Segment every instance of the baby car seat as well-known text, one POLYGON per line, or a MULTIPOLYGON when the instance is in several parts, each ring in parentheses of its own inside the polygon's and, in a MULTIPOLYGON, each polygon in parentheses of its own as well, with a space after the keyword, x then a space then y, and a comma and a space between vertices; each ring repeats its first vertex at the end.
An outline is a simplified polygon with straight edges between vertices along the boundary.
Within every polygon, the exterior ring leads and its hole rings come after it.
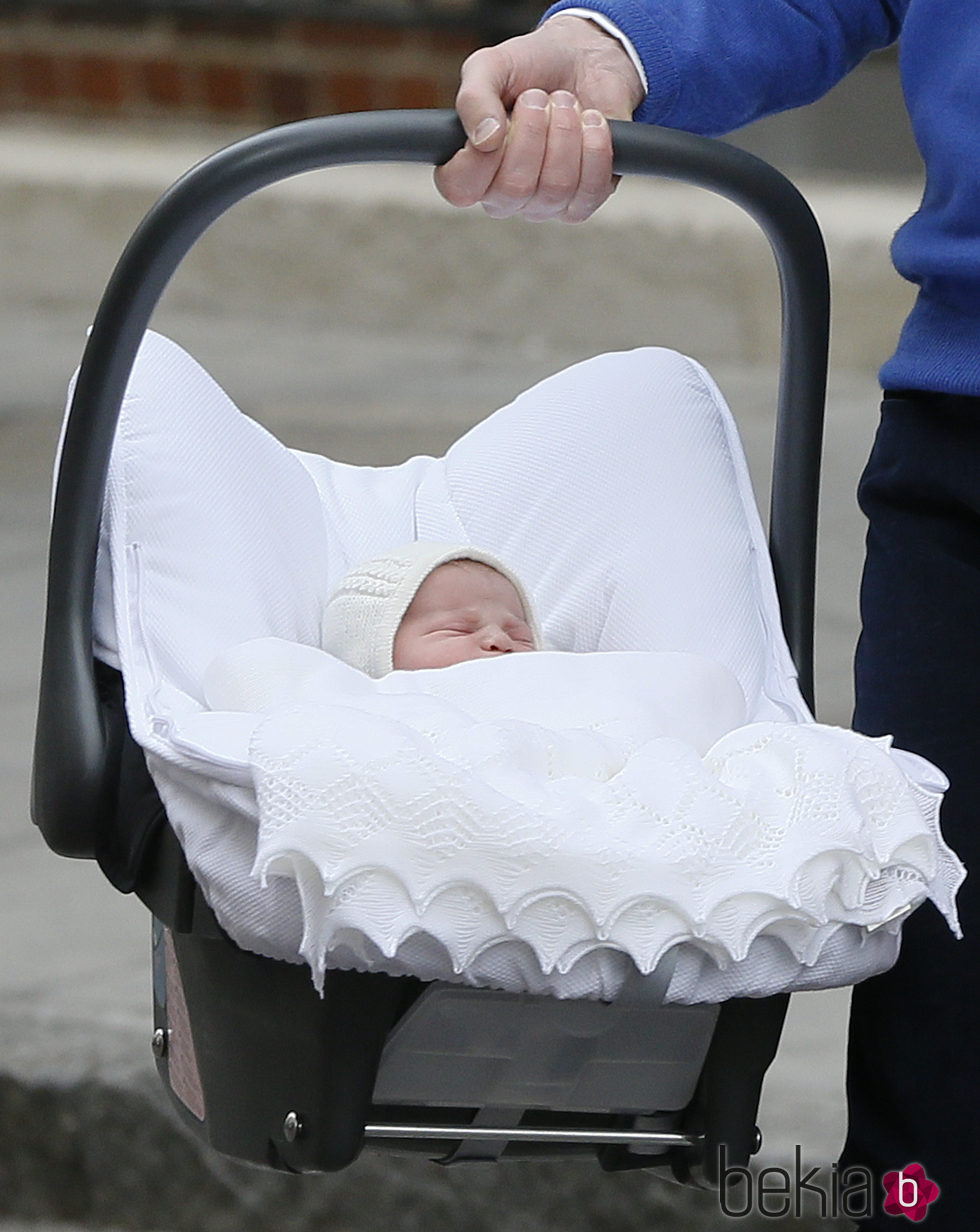
MULTIPOLYGON (((136 893, 153 914, 154 1055, 184 1124, 224 1154, 296 1172, 337 1170, 350 1164, 364 1146, 425 1152, 444 1161, 593 1152, 606 1168, 665 1167, 680 1179, 716 1183, 719 1146, 725 1145, 729 1164, 744 1164, 759 1145, 755 1121, 763 1076, 778 1047, 786 996, 694 1006, 662 1005, 669 969, 629 984, 616 1002, 566 1001, 341 970, 328 971, 321 998, 304 967, 240 950, 220 928, 187 864, 127 723, 121 673, 93 657, 93 581, 106 472, 119 410, 151 312, 179 262, 210 223, 251 192, 289 176, 330 165, 376 161, 445 162, 460 145, 464 134, 450 112, 401 112, 329 117, 284 126, 237 143, 189 172, 156 205, 131 240, 104 295, 82 362, 64 435, 51 534, 48 601, 34 770, 33 814, 49 845, 61 855, 96 859, 117 890, 136 893)), ((616 170, 683 179, 727 196, 747 209, 767 232, 779 265, 784 305, 783 352, 770 523, 770 547, 786 636, 806 701, 811 702, 816 505, 826 360, 828 303, 826 259, 816 222, 794 188, 766 164, 720 143, 665 130, 615 123, 616 170)))

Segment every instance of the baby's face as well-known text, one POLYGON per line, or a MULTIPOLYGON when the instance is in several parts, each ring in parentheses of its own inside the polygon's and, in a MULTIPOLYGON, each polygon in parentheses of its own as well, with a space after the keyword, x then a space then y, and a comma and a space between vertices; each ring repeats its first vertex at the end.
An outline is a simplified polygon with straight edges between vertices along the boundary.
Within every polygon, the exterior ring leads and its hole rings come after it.
POLYGON ((393 647, 393 664, 396 671, 443 667, 468 660, 534 649, 533 636, 516 589, 503 575, 488 566, 468 560, 440 565, 426 578, 406 612, 396 634, 393 647))

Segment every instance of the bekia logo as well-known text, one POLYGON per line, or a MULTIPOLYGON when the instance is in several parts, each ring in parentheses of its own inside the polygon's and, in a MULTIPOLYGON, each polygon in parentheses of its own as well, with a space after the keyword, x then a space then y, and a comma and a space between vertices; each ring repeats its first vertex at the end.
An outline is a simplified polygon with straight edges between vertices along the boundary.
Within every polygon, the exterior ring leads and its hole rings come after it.
MULTIPOLYGON (((854 1219, 869 1218, 874 1212, 876 1187, 870 1170, 858 1165, 839 1170, 836 1164, 828 1168, 809 1167, 804 1163, 801 1148, 796 1146, 793 1168, 765 1167, 757 1171, 728 1163, 726 1146, 719 1149, 719 1199, 722 1212, 729 1218, 742 1218, 755 1214, 768 1218, 800 1217, 818 1213, 822 1219, 844 1216, 854 1219)), ((881 1208, 885 1214, 918 1222, 926 1218, 929 1206, 939 1198, 941 1188, 926 1175, 921 1163, 911 1163, 882 1177, 884 1197, 881 1208)))
POLYGON ((820 1219, 847 1217, 858 1220, 872 1214, 875 1188, 871 1171, 858 1165, 839 1170, 836 1164, 826 1169, 820 1166, 809 1166, 804 1162, 800 1145, 795 1147, 793 1168, 770 1166, 755 1171, 743 1166, 728 1164, 725 1144, 719 1148, 719 1199, 722 1212, 728 1218, 741 1218, 756 1214, 766 1218, 799 1218, 819 1212, 820 1219))
POLYGON ((891 1216, 902 1216, 918 1223, 926 1217, 929 1205, 940 1196, 939 1186, 927 1177, 920 1163, 912 1163, 899 1170, 886 1173, 882 1179, 885 1195, 882 1211, 891 1216))

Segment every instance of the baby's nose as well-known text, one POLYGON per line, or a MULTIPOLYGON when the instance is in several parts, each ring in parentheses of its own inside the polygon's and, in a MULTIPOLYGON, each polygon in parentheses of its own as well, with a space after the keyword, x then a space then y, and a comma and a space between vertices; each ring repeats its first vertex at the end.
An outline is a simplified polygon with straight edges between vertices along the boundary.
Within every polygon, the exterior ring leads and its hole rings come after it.
POLYGON ((509 653, 513 651, 516 644, 513 638, 504 630, 497 626, 491 625, 486 627, 483 634, 482 643, 484 649, 489 652, 504 653, 509 653))

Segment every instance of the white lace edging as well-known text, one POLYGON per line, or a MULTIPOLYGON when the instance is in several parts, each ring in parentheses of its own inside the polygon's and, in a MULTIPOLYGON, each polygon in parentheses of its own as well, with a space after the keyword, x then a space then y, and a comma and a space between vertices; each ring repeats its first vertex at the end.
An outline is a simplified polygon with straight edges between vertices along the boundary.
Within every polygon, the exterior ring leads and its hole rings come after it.
MULTIPOLYGON (((871 931, 891 924, 930 897, 959 934, 954 897, 965 871, 939 834, 940 788, 910 780, 884 741, 818 725, 752 724, 722 737, 703 759, 673 739, 652 740, 607 759, 606 778, 566 773, 573 764, 561 732, 538 738, 535 775, 500 761, 510 733, 482 723, 461 734, 378 731, 380 756, 358 754, 357 724, 331 707, 306 707, 268 717, 254 734, 252 752, 261 821, 255 874, 292 876, 300 888, 304 917, 303 954, 319 984, 335 947, 393 960, 413 935, 434 937, 458 977, 507 940, 528 946, 542 974, 570 972, 585 956, 604 950, 626 954, 641 972, 650 972, 672 946, 691 943, 722 969, 744 959, 759 936, 777 937, 802 965, 813 965, 829 937, 845 923, 871 931)), ((583 740, 578 732, 573 766, 583 769, 583 740)))

